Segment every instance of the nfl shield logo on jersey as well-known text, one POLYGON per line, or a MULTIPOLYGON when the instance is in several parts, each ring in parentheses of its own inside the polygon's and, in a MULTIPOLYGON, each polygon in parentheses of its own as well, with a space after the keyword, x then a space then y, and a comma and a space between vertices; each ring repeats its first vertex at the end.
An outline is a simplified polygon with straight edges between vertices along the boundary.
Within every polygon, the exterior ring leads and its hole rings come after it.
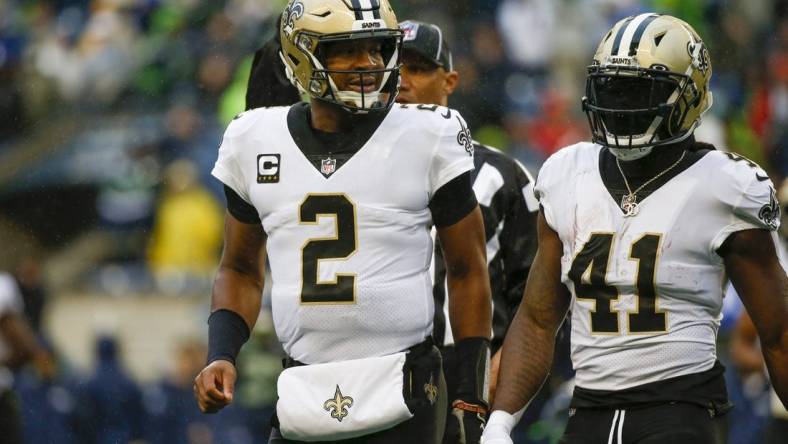
POLYGON ((336 168, 336 159, 329 158, 321 160, 321 168, 320 170, 323 175, 328 176, 335 172, 336 168))

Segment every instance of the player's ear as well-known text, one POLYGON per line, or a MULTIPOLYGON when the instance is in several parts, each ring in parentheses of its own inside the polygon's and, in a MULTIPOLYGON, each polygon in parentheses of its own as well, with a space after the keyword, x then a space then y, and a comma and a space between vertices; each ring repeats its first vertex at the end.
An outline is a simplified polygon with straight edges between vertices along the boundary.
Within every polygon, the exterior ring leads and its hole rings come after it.
POLYGON ((447 97, 454 92, 458 85, 459 80, 459 76, 458 72, 454 71, 450 71, 445 74, 444 85, 444 91, 447 97))

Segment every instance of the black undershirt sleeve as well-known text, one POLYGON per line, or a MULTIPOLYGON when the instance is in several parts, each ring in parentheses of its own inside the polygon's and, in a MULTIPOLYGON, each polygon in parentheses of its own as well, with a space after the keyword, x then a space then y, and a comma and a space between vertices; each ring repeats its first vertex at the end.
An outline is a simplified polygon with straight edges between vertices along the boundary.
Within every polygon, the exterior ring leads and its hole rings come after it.
POLYGON ((261 223, 257 210, 253 206, 242 199, 233 189, 226 185, 224 185, 224 191, 226 198, 228 211, 237 219, 242 222, 248 224, 257 224, 261 223))
POLYGON ((435 193, 430 202, 429 207, 432 214, 433 222, 436 227, 445 227, 450 226, 458 222, 466 216, 476 207, 478 203, 472 187, 471 171, 467 171, 453 179, 444 185, 435 193))

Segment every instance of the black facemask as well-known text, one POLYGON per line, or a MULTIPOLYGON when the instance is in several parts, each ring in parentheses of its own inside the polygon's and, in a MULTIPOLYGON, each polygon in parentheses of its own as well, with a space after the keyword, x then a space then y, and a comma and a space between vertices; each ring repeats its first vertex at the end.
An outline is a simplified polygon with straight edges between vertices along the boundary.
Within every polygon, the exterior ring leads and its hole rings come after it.
POLYGON ((644 134, 657 116, 667 111, 659 106, 666 102, 677 86, 675 82, 667 80, 642 77, 618 76, 602 76, 592 77, 589 82, 589 93, 593 94, 595 105, 604 110, 600 116, 609 132, 623 137, 644 134))

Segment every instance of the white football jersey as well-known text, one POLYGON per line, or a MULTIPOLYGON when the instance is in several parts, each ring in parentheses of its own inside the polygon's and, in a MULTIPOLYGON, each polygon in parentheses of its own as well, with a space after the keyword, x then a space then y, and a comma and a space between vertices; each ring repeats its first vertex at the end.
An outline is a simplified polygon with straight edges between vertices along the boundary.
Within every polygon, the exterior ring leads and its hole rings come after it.
POLYGON ((716 340, 726 279, 723 261, 716 251, 732 232, 750 229, 776 230, 779 223, 779 209, 772 185, 763 169, 742 157, 718 151, 710 152, 639 202, 640 211, 635 217, 626 217, 603 183, 599 167, 600 145, 580 143, 560 150, 547 160, 538 177, 535 189, 547 222, 558 234, 563 244, 562 281, 572 292, 571 314, 572 318, 571 354, 578 387, 599 390, 618 390, 710 369, 716 360, 716 340))
POLYGON ((293 139, 287 125, 288 107, 266 108, 246 112, 231 123, 225 133, 213 174, 256 208, 267 236, 266 248, 271 267, 273 320, 277 334, 288 356, 309 364, 384 355, 401 351, 424 340, 431 333, 434 306, 428 269, 432 255, 430 199, 443 185, 473 167, 472 148, 466 124, 457 112, 446 108, 394 107, 365 145, 339 168, 327 158, 321 165, 322 173, 308 160, 293 139))

